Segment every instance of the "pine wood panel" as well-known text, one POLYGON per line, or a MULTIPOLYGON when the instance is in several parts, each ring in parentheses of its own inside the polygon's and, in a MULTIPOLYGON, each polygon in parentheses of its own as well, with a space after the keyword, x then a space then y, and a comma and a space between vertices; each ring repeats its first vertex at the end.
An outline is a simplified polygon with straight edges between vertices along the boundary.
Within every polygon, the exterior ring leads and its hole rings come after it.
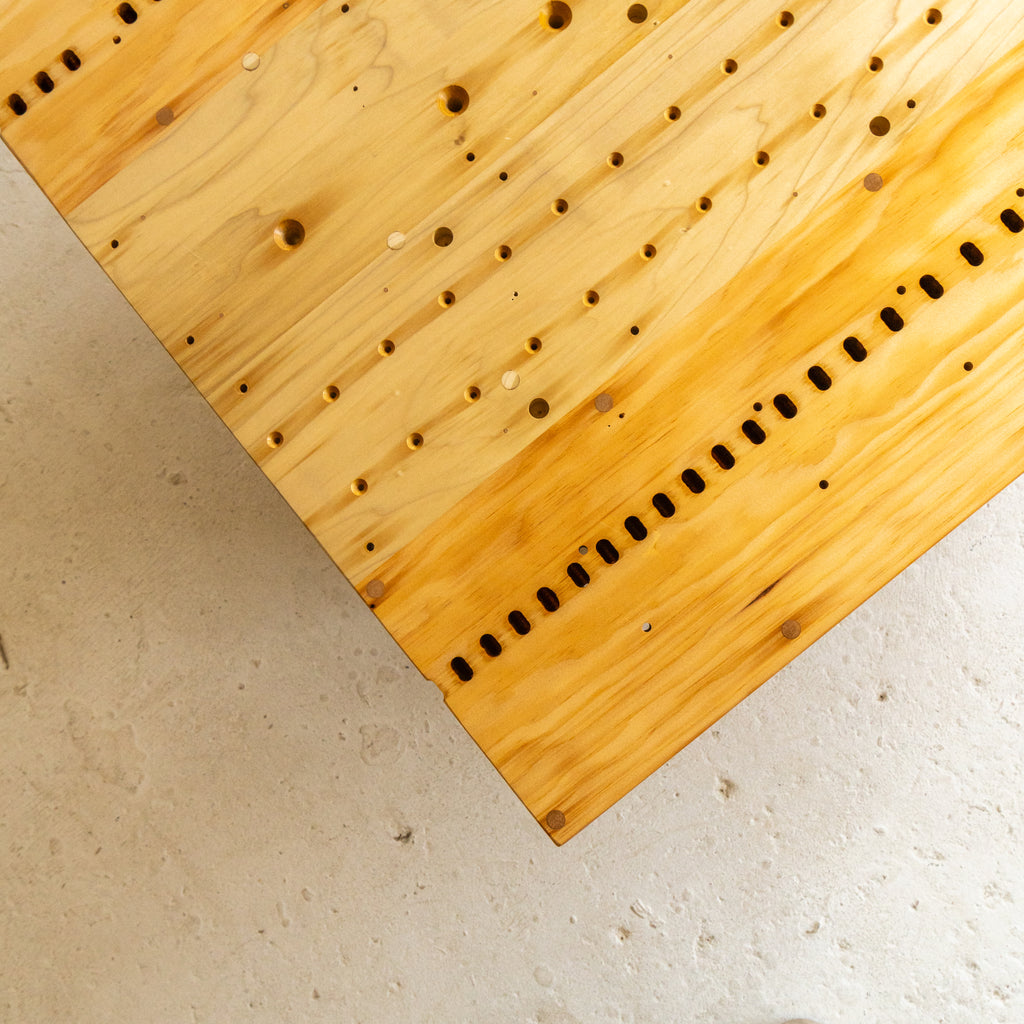
POLYGON ((695 0, 640 4, 500 2, 134 0, 132 6, 17 0, 0 13, 0 130, 55 205, 423 672, 554 840, 563 843, 1012 479, 1020 466, 1022 364, 1018 220, 1024 169, 1019 129, 1024 17, 1010 0, 910 2, 695 0), (985 257, 977 267, 960 252, 968 241, 985 257))

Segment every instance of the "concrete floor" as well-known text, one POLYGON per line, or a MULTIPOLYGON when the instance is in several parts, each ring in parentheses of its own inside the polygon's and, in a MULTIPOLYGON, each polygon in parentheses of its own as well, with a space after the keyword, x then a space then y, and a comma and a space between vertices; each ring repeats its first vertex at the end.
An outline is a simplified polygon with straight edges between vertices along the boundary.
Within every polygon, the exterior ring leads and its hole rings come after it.
POLYGON ((1024 1021, 1024 887, 1021 706, 1024 485, 1010 488, 565 848, 555 849, 409 662, 9 155, 0 147, 0 902, 0 1021, 22 1024, 374 1022, 775 1024, 802 1015, 824 1024, 998 1024, 1024 1021))

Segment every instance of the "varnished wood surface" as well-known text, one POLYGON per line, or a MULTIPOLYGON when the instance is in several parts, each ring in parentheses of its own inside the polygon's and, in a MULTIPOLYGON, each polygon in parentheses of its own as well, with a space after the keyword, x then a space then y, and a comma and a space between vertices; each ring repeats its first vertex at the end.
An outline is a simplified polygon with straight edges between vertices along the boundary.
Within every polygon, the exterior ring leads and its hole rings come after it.
POLYGON ((411 4, 397 0, 275 4, 138 0, 129 23, 111 6, 17 0, 0 13, 0 93, 23 100, 0 108, 4 137, 121 289, 395 636, 556 842, 567 840, 1018 474, 1022 439, 1021 238, 1006 210, 1024 212, 1020 127, 1024 16, 1011 2, 886 3, 845 0, 779 6, 755 0, 623 4, 574 2, 569 23, 555 31, 559 11, 533 2, 411 4), (966 241, 985 254, 977 267, 960 253, 966 241), (857 362, 842 344, 853 336, 868 355, 857 362), (822 391, 806 373, 820 366, 832 383, 822 391), (555 612, 537 600, 542 587, 558 595, 555 612), (742 430, 748 420, 766 435, 757 445, 742 430), (920 283, 926 274, 943 285, 938 299, 920 283), (646 538, 632 536, 626 518, 642 520, 646 538))

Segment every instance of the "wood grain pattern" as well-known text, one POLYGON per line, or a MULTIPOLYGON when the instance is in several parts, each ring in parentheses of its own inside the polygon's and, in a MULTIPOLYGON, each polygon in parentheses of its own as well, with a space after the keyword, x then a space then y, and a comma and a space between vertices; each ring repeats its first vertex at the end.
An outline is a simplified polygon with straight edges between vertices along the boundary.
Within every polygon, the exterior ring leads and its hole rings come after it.
POLYGON ((17 0, 0 13, 0 130, 76 232, 360 592, 555 841, 565 842, 1018 474, 1024 424, 1021 308, 1024 164, 1020 131, 1024 14, 1009 0, 951 0, 940 5, 818 0, 782 8, 765 0, 539 3, 296 0, 287 4, 135 0, 127 22, 117 5, 17 0))

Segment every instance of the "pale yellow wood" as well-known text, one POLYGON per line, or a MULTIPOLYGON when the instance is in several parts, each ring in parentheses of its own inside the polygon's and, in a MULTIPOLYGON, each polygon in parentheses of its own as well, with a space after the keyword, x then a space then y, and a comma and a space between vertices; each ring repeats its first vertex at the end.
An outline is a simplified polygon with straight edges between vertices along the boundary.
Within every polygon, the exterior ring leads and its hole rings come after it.
POLYGON ((523 0, 497 2, 132 0, 137 19, 126 24, 114 5, 17 0, 0 13, 0 99, 17 93, 28 109, 0 108, 3 135, 143 317, 395 636, 556 842, 567 840, 1015 476, 1024 432, 1020 239, 999 220, 1024 182, 1021 136, 1024 18, 1012 0, 946 2, 677 0, 639 5, 582 0, 564 8, 523 0), (856 335, 869 355, 856 363, 842 345, 856 335), (750 418, 768 435, 755 446, 740 428, 750 418), (823 392, 806 375, 817 364, 834 382, 823 392), (975 268, 959 252, 966 240, 986 254, 975 268), (906 320, 897 333, 878 318, 886 306, 906 320), (649 535, 636 541, 623 522, 639 515, 649 535), (537 601, 541 586, 558 592, 557 612, 537 601), (944 285, 937 300, 918 283, 928 273, 944 285), (682 471, 696 471, 707 489, 691 494, 682 471), (726 470, 711 455, 724 444, 737 462, 726 470), (519 637, 508 617, 520 610, 531 632, 519 637), (793 419, 773 407, 778 394, 796 404, 793 419), (676 508, 667 519, 651 503, 659 493, 676 508), (71 71, 60 56, 70 46, 83 63, 71 71))

